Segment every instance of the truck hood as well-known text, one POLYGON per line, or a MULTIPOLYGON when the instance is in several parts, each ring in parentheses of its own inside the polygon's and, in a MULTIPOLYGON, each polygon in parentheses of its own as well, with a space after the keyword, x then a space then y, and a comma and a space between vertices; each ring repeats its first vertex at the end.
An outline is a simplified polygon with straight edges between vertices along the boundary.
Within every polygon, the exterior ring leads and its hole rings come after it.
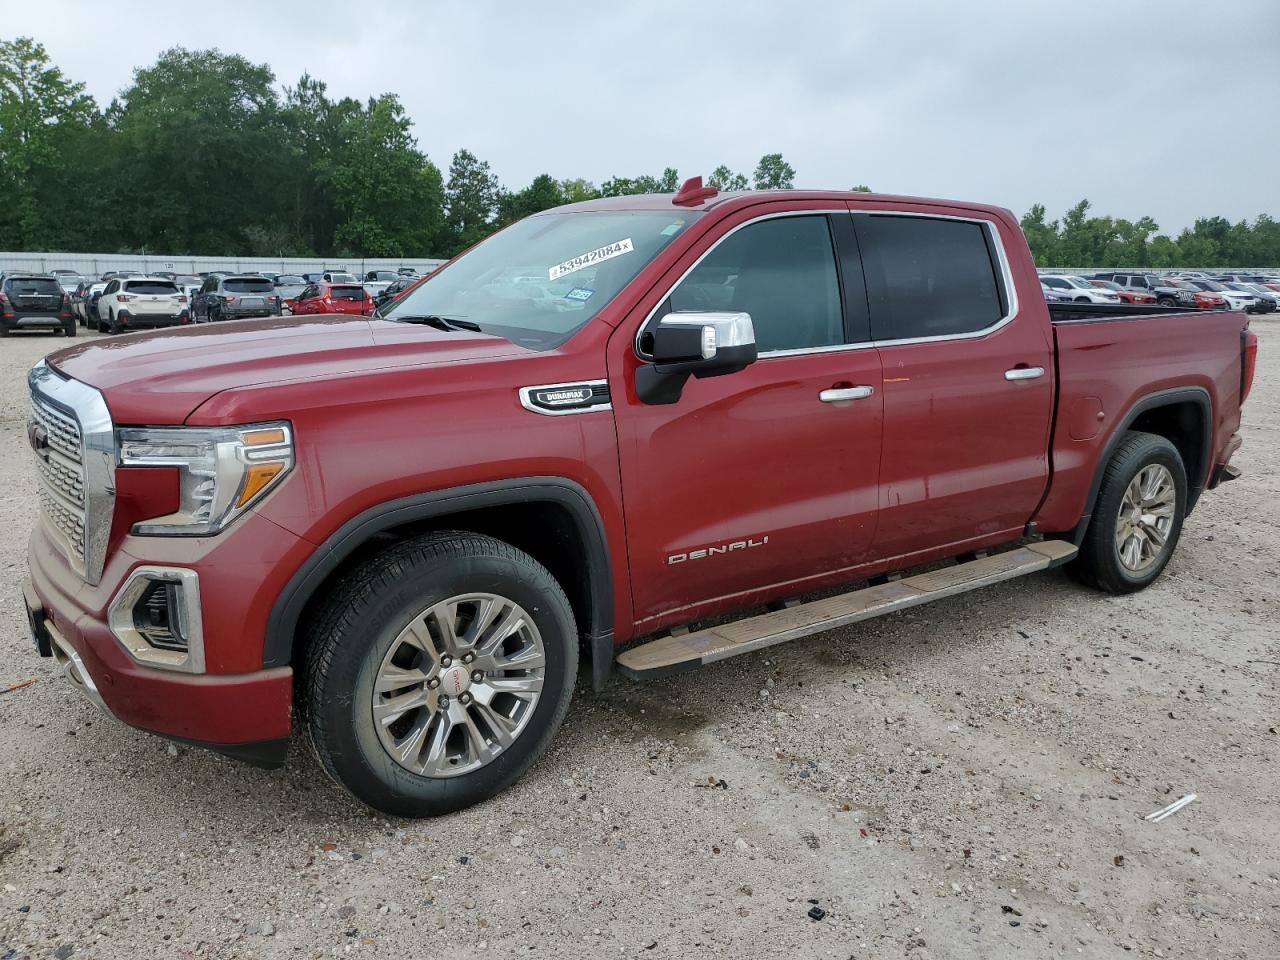
POLYGON ((376 319, 345 316, 317 316, 222 322, 86 342, 51 354, 47 361, 62 374, 98 388, 103 394, 116 424, 179 424, 207 399, 224 390, 258 384, 372 372, 383 369, 448 363, 532 352, 503 338, 468 332, 452 332, 376 319))

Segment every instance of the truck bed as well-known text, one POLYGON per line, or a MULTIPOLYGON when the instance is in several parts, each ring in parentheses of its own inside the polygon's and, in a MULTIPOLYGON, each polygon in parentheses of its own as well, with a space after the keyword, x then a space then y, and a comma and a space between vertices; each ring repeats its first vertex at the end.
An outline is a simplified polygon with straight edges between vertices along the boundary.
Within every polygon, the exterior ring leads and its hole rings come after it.
POLYGON ((1057 399, 1051 444, 1051 483, 1035 521, 1042 532, 1073 530, 1088 511, 1098 463, 1104 463, 1108 448, 1126 429, 1142 429, 1142 407, 1149 397, 1180 405, 1174 415, 1200 419, 1207 413, 1207 438, 1201 449, 1181 450, 1187 468, 1190 506, 1205 487, 1239 427, 1243 335, 1250 322, 1244 313, 1233 311, 1182 311, 1176 308, 1063 303, 1049 305, 1057 360, 1057 399))

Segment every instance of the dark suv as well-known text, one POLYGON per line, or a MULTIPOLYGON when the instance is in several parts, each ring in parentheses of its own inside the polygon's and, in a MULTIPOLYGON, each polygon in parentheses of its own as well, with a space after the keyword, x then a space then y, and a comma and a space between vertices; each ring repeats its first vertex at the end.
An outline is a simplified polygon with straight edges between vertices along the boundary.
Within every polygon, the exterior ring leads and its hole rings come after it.
POLYGON ((270 279, 257 275, 237 275, 221 276, 209 275, 193 299, 192 307, 193 321, 198 322, 214 322, 224 320, 277 316, 281 316, 281 299, 270 279))
POLYGON ((48 275, 9 275, 0 284, 0 336, 7 336, 11 330, 44 330, 69 336, 76 336, 77 328, 71 309, 70 298, 57 279, 48 275))

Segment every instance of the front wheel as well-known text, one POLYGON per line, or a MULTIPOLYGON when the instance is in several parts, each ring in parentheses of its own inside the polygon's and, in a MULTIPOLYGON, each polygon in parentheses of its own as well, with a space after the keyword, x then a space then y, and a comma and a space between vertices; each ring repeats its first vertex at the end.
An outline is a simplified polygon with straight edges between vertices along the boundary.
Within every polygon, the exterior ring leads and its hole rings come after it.
POLYGON ((1173 307, 1177 306, 1176 300, 1171 297, 1160 297, 1157 301, 1157 305, 1164 307, 1173 307))
POLYGON ((309 624, 309 649, 302 697, 311 741, 324 770, 366 804, 388 814, 416 817, 448 813, 487 800, 511 784, 543 754, 567 712, 577 671, 578 643, 574 614, 558 581, 534 558, 504 542, 462 531, 432 534, 398 544, 351 571, 309 624))
POLYGON ((1178 542, 1186 511, 1187 487, 1185 467, 1177 449, 1166 437, 1132 430, 1123 439, 1106 468, 1089 525, 1076 558, 1068 569, 1079 581, 1111 593, 1129 593, 1145 588, 1159 576, 1169 561, 1178 542))

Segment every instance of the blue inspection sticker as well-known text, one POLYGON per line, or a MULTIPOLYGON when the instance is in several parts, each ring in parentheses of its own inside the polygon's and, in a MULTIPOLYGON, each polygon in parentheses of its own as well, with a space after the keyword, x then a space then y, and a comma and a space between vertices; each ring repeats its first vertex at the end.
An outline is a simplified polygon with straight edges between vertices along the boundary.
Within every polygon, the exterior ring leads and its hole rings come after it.
POLYGON ((582 302, 589 300, 594 293, 594 289, 584 288, 573 288, 564 295, 564 299, 572 300, 582 302))
POLYGON ((680 220, 676 220, 660 231, 660 235, 667 236, 671 236, 678 232, 684 225, 686 221, 680 220))

